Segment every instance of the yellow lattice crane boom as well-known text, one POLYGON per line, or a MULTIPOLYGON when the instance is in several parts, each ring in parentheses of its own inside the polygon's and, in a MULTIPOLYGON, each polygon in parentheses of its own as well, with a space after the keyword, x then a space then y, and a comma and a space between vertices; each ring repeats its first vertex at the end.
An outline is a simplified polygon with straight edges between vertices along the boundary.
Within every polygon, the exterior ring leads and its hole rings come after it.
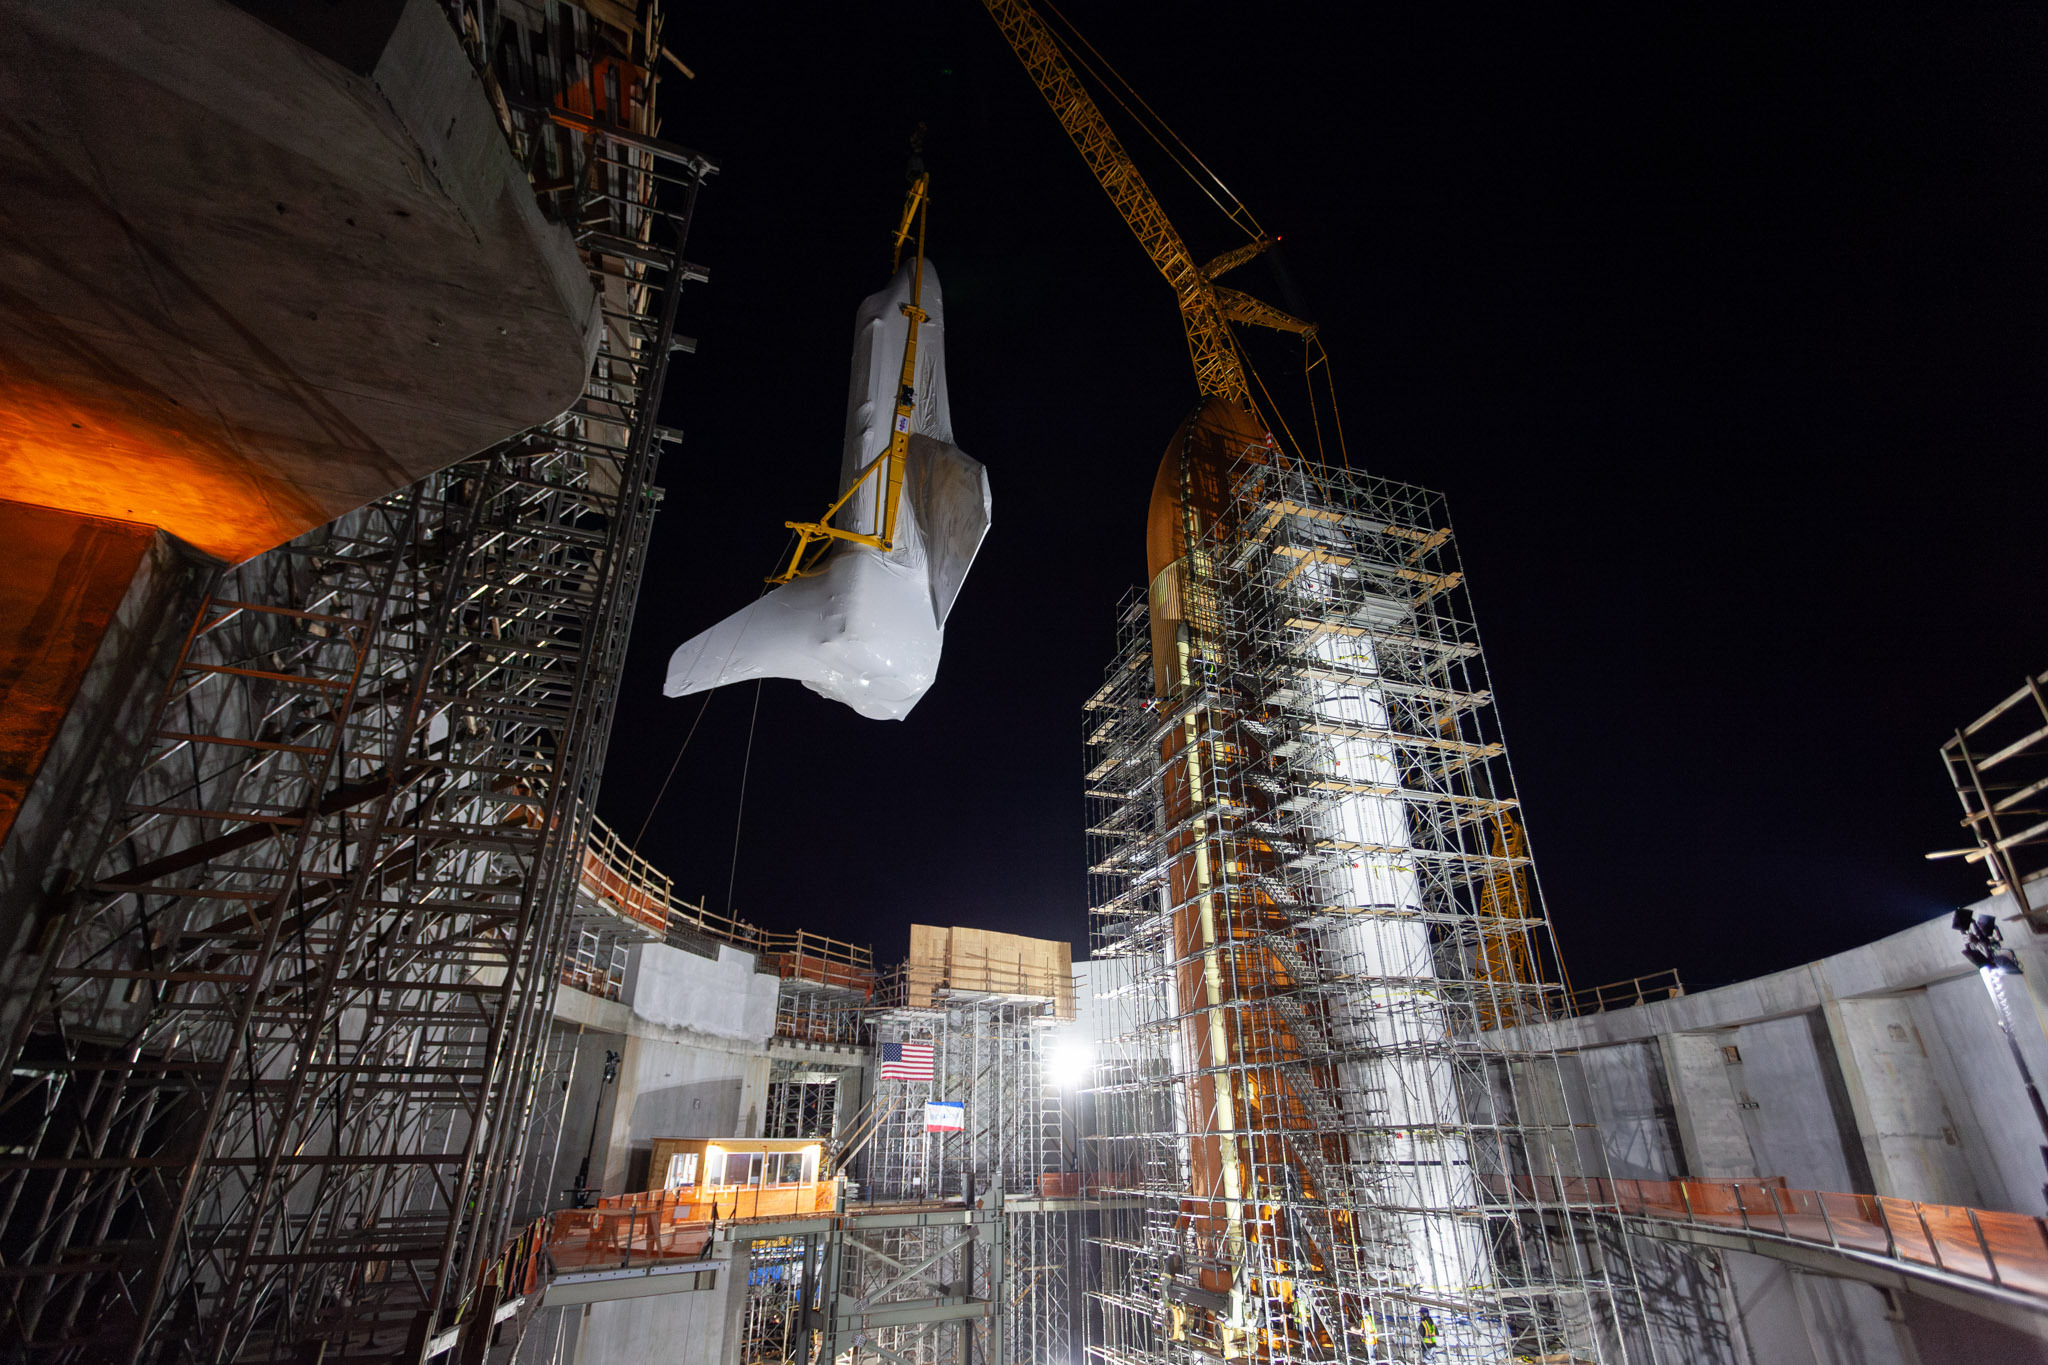
MULTIPOLYGON (((928 315, 921 305, 924 274, 924 232, 929 199, 929 174, 916 168, 893 241, 891 276, 900 270, 903 250, 914 234, 916 254, 910 300, 901 307, 908 322, 889 445, 815 522, 784 522, 797 536, 785 569, 765 581, 778 585, 818 573, 835 540, 858 544, 885 554, 893 551, 916 398, 914 386, 919 332, 928 315), (881 472, 875 525, 872 530, 848 529, 834 524, 834 520, 871 478, 881 472)), ((915 168, 923 132, 922 124, 913 143, 915 168)))
POLYGON ((1227 322, 1232 320, 1313 335, 1314 327, 1236 291, 1220 290, 1213 282, 1216 277, 1265 250, 1271 244, 1263 237, 1225 253, 1205 266, 1197 263, 1092 97, 1087 92, 1041 17, 1025 0, 983 0, 989 12, 1090 169, 1176 295, 1200 394, 1252 405, 1245 369, 1227 322))

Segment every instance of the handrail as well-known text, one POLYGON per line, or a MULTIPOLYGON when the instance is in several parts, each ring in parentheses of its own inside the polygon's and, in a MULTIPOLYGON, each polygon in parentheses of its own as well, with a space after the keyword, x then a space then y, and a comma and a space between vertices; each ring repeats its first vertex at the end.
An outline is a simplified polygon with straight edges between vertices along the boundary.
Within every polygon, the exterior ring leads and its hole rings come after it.
POLYGON ((1773 1242, 1823 1246, 1859 1259, 1885 1261, 1916 1274, 1976 1281, 1989 1288, 2039 1301, 2041 1311, 2048 1312, 2048 1221, 2036 1216, 1922 1202, 1886 1196, 1789 1189, 1781 1179, 1655 1181, 1600 1177, 1484 1176, 1480 1181, 1497 1199, 1577 1206, 1650 1222, 1726 1231, 1773 1242))
POLYGON ((602 1198, 591 1208, 558 1210, 546 1218, 547 1252, 556 1270, 627 1269, 705 1258, 712 1235, 723 1224, 755 1218, 801 1216, 831 1211, 839 1200, 837 1181, 826 1179, 812 1182, 722 1187, 706 1192, 695 1189, 642 1191, 602 1198))
POLYGON ((581 879, 583 891, 610 911, 664 933, 673 923, 764 957, 777 959, 782 975, 824 984, 866 989, 874 970, 872 949, 805 930, 781 933, 770 932, 740 918, 711 911, 676 894, 672 878, 658 870, 603 821, 592 814, 581 879))
POLYGON ((826 1141, 832 1169, 841 1173, 875 1136, 886 1119, 904 1103, 904 1095, 899 1091, 892 1093, 879 1093, 835 1136, 826 1141))
POLYGON ((1577 1016, 1598 1013, 1683 996, 1687 992, 1675 968, 1593 987, 1583 988, 1572 992, 1570 998, 1570 1014, 1577 1016))

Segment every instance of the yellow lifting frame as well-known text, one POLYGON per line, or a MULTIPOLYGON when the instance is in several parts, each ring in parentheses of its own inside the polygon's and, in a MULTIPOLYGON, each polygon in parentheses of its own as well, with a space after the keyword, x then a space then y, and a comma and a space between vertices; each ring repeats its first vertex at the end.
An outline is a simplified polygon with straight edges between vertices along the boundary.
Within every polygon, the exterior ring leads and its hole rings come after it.
POLYGON ((921 306, 925 232, 929 174, 920 172, 913 181, 893 241, 891 275, 900 268, 902 250, 914 231, 917 242, 911 301, 901 306, 909 323, 902 361, 889 446, 815 522, 785 522, 785 526, 797 533, 798 539, 785 570, 766 581, 777 585, 816 573, 833 540, 848 541, 886 553, 892 551, 916 395, 916 359, 919 329, 929 316, 921 306), (875 534, 848 530, 830 524, 853 496, 886 465, 879 529, 875 534))

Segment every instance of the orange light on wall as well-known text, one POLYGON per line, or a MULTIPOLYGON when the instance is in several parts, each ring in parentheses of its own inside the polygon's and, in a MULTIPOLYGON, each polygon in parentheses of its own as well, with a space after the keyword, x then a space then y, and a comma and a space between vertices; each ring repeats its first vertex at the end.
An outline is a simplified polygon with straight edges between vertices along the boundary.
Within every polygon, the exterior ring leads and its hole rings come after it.
POLYGON ((160 527, 204 552, 231 563, 247 559, 330 519, 313 498, 263 467, 279 463, 276 449, 263 451, 264 463, 236 447, 247 436, 209 425, 166 398, 135 389, 120 408, 36 380, 0 371, 0 485, 10 499, 55 509, 160 527))
POLYGON ((110 621, 150 547, 154 533, 145 526, 86 517, 0 500, 0 544, 5 546, 6 570, 0 574, 0 839, 8 834, 36 773, 41 769, 110 621))

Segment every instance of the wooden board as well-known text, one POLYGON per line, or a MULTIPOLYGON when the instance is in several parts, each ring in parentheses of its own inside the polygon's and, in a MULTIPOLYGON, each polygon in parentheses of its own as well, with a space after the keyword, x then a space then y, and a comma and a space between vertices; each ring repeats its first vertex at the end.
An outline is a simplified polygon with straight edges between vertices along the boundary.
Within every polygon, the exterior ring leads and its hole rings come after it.
POLYGON ((1070 943, 969 928, 913 925, 906 969, 906 1003, 913 1007, 931 1007, 941 994, 981 994, 1044 999, 1053 1003, 1058 1018, 1072 1019, 1074 1007, 1070 943))

